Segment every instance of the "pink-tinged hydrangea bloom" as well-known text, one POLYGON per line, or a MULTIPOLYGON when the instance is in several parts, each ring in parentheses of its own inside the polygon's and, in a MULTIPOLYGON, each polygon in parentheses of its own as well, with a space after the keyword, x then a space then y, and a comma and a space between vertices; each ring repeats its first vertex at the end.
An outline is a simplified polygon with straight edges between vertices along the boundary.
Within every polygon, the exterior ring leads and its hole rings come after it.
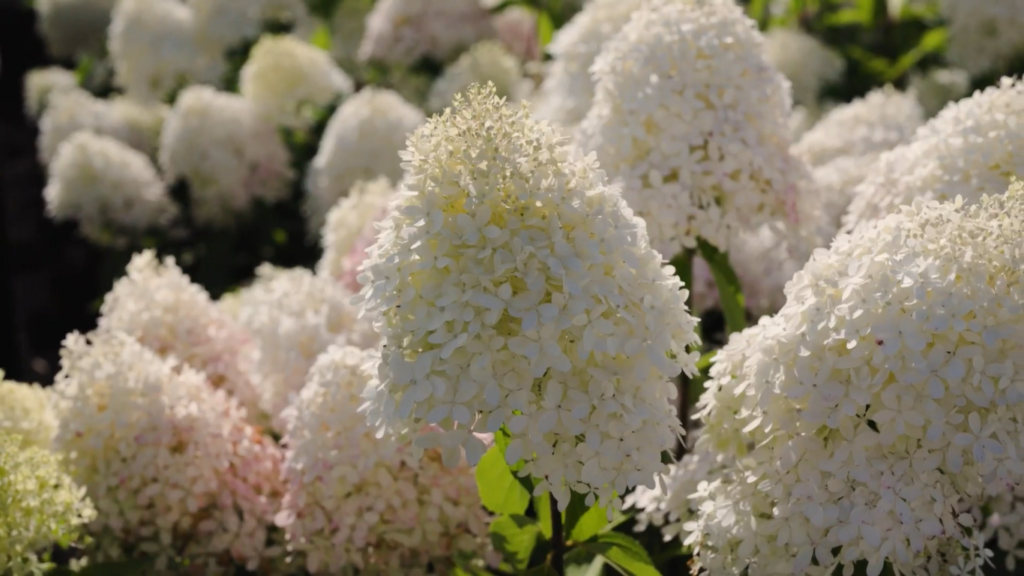
POLYGON ((357 182, 347 196, 336 203, 327 215, 326 222, 321 233, 321 243, 323 254, 317 266, 318 274, 333 278, 354 293, 358 293, 361 288, 357 280, 360 268, 367 255, 367 249, 376 241, 377 225, 388 213, 388 206, 394 194, 394 187, 386 177, 380 177, 373 180, 357 182))
POLYGON ((233 398, 209 385, 205 375, 172 359, 163 359, 123 332, 107 331, 87 337, 75 333, 67 337, 62 352, 62 366, 55 385, 56 407, 60 420, 54 447, 66 455, 70 475, 86 489, 99 514, 88 528, 95 541, 93 558, 102 562, 139 554, 155 559, 157 572, 181 573, 171 564, 180 556, 208 574, 231 573, 233 561, 252 569, 268 565, 277 551, 268 546, 268 533, 281 496, 280 469, 282 454, 274 442, 246 423, 242 409, 233 398))

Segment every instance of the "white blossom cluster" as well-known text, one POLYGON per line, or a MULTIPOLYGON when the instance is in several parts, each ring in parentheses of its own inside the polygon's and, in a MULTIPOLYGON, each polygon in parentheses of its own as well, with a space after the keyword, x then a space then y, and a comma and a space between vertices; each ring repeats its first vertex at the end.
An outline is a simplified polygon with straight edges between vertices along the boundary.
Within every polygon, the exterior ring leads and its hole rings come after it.
POLYGON ((192 9, 196 41, 204 52, 222 54, 227 50, 237 47, 246 41, 254 40, 260 36, 264 24, 274 20, 293 24, 293 28, 302 30, 308 27, 309 15, 304 4, 299 0, 248 0, 243 2, 220 0, 187 0, 187 4, 192 9))
POLYGON ((97 57, 104 53, 107 31, 116 0, 38 0, 34 5, 38 18, 38 27, 51 55, 58 58, 75 58, 85 56, 97 57))
POLYGON ((78 88, 78 81, 74 72, 57 66, 32 69, 26 73, 24 81, 24 97, 26 114, 32 118, 39 119, 46 108, 52 95, 68 92, 78 88))
POLYGON ((84 90, 74 89, 51 94, 39 124, 38 151, 41 162, 46 165, 53 159, 61 143, 73 134, 80 131, 88 131, 115 138, 151 157, 155 156, 158 140, 168 110, 166 106, 159 104, 143 104, 127 98, 97 99, 84 90))
POLYGON ((48 182, 43 192, 47 215, 57 221, 72 220, 77 222, 82 235, 99 244, 118 244, 126 236, 137 236, 147 231, 167 227, 177 214, 177 207, 168 194, 151 160, 144 154, 113 138, 85 131, 75 133, 61 144, 48 168, 48 182))
POLYGON ((279 416, 303 386, 308 371, 317 357, 333 344, 343 343, 364 348, 374 347, 378 339, 370 324, 358 318, 358 310, 351 305, 352 294, 328 278, 317 275, 304 268, 283 269, 264 264, 256 270, 256 280, 237 295, 235 318, 248 332, 256 347, 255 379, 261 410, 273 417, 276 430, 284 430, 279 416))
POLYGON ((1024 26, 1024 0, 991 0, 979 3, 968 0, 940 0, 940 12, 947 22, 948 40, 947 58, 954 65, 967 71, 973 76, 996 72, 1024 56, 1024 36, 1019 32, 1024 26))
POLYGON ((764 49, 767 61, 785 75, 791 83, 793 102, 798 105, 813 107, 817 105, 823 88, 841 78, 845 71, 845 63, 841 55, 837 53, 812 36, 798 29, 782 27, 773 27, 765 33, 764 49))
POLYGON ((507 107, 491 87, 475 87, 413 135, 404 157, 407 175, 363 267, 361 301, 385 340, 377 377, 366 389, 369 422, 376 428, 415 431, 428 424, 441 428, 416 439, 421 448, 441 448, 446 462, 456 461, 463 448, 471 465, 483 455, 484 445, 472 432, 493 432, 506 425, 512 436, 505 455, 508 462, 526 461, 521 473, 540 480, 536 493, 551 492, 564 511, 572 490, 604 505, 618 505, 617 495, 636 485, 654 485, 654 476, 665 470, 660 451, 672 448, 682 431, 674 405, 676 389, 669 379, 683 370, 692 373, 697 354, 686 349, 700 340, 684 304, 687 293, 672 270, 648 244, 642 220, 636 218, 590 155, 585 158, 546 123, 534 121, 525 108, 507 107))
POLYGON ((39 553, 46 551, 56 544, 66 545, 79 542, 85 524, 95 518, 95 511, 82 489, 75 484, 63 468, 61 458, 44 448, 26 443, 18 434, 9 432, 0 427, 0 523, 0 573, 16 576, 47 573, 48 566, 39 557, 39 553))
POLYGON ((167 184, 172 185, 181 180, 188 184, 192 217, 197 223, 223 226, 229 224, 238 214, 247 212, 255 201, 275 202, 287 197, 293 175, 288 151, 272 123, 266 122, 249 101, 238 95, 218 91, 208 86, 196 85, 182 91, 169 114, 160 137, 159 164, 167 184))
POLYGON ((480 504, 472 469, 458 459, 450 469, 442 464, 439 451, 426 451, 421 458, 408 446, 401 446, 389 438, 378 439, 357 409, 362 404, 361 393, 372 376, 374 363, 379 360, 375 353, 341 345, 332 347, 317 359, 296 402, 287 410, 287 451, 283 473, 287 488, 277 523, 285 529, 290 551, 303 555, 307 569, 314 574, 337 574, 354 567, 365 573, 404 574, 425 574, 429 562, 439 574, 450 569, 459 554, 480 558, 487 550, 487 516, 480 504))
POLYGON ((506 49, 502 43, 496 40, 486 40, 473 45, 453 63, 446 68, 433 84, 428 95, 427 110, 436 113, 451 105, 456 95, 464 92, 474 84, 493 84, 498 95, 511 103, 519 101, 528 90, 528 82, 524 79, 521 65, 518 59, 506 49))
POLYGON ((725 251, 737 233, 789 216, 798 193, 798 182, 807 176, 805 167, 790 154, 787 124, 790 107, 787 80, 764 60, 761 35, 740 7, 728 0, 709 0, 705 2, 652 2, 635 12, 622 30, 604 46, 592 69, 597 82, 595 102, 576 133, 583 149, 593 151, 610 176, 624 180, 624 195, 631 208, 646 221, 652 245, 668 257, 694 246, 698 237, 725 251))
POLYGON ((871 173, 874 163, 882 153, 909 141, 925 120, 925 114, 914 93, 901 92, 889 86, 871 91, 864 97, 831 109, 792 146, 792 152, 812 166, 823 229, 817 245, 827 245, 839 228, 840 220, 850 204, 854 188, 871 173))
POLYGON ((191 367, 203 372, 213 387, 226 389, 247 410, 251 419, 260 420, 259 393, 252 379, 253 345, 251 336, 214 302, 203 288, 190 280, 169 256, 162 263, 153 251, 147 250, 134 255, 126 269, 126 275, 118 280, 104 299, 100 312, 99 326, 101 330, 126 333, 162 357, 172 356, 191 367))
POLYGON ((113 12, 107 45, 114 70, 114 82, 132 97, 144 100, 163 101, 177 89, 197 81, 216 82, 223 71, 221 58, 202 53, 195 39, 193 13, 188 5, 178 0, 118 0, 113 12))
POLYGON ((501 12, 494 16, 493 23, 497 37, 505 46, 508 50, 522 62, 528 62, 538 60, 542 57, 538 34, 538 17, 535 11, 522 5, 512 5, 504 8, 501 12))
POLYGON ((178 365, 174 358, 164 360, 126 334, 113 331, 86 336, 69 334, 62 350, 62 367, 54 387, 60 423, 54 445, 65 455, 71 476, 85 487, 99 514, 89 528, 95 540, 94 557, 101 561, 141 553, 156 560, 157 572, 178 573, 170 563, 184 557, 206 574, 230 573, 232 560, 253 570, 270 561, 275 551, 266 544, 281 493, 280 472, 282 453, 274 443, 244 421, 244 412, 230 396, 211 387, 202 373, 178 365))
POLYGON ((915 73, 910 76, 909 83, 909 88, 917 97, 927 117, 933 117, 949 103, 954 102, 969 94, 971 81, 970 76, 965 70, 954 68, 936 68, 924 73, 915 73))
POLYGON ((403 175, 399 154, 412 131, 425 122, 424 113, 392 90, 368 87, 349 98, 335 111, 328 123, 316 155, 310 164, 305 183, 306 191, 304 206, 309 229, 314 232, 320 229, 329 210, 361 180, 369 180, 382 176, 396 182, 403 175))
POLYGON ((838 237, 829 250, 820 250, 786 288, 787 301, 780 313, 733 337, 715 359, 707 389, 698 405, 703 427, 695 452, 718 451, 729 464, 701 481, 690 505, 674 508, 679 518, 696 510, 696 517, 682 526, 684 543, 695 547, 697 565, 706 573, 793 574, 828 575, 841 565, 843 574, 852 574, 854 561, 867 561, 867 574, 878 575, 887 562, 899 573, 925 576, 943 573, 980 574, 984 542, 970 509, 997 495, 1009 493, 1024 479, 1020 430, 1024 417, 1024 382, 1015 366, 1024 353, 1024 253, 1020 241, 1024 219, 1024 185, 1018 184, 1004 195, 990 196, 969 208, 959 199, 943 204, 920 200, 879 221, 838 237))
POLYGON ((20 446, 33 446, 49 450, 57 425, 57 421, 51 405, 50 390, 35 384, 27 384, 2 379, 4 373, 0 370, 0 397, 3 401, 0 405, 0 435, 5 434, 17 436, 20 446))
POLYGON ((357 280, 360 266, 366 257, 366 251, 375 242, 377 233, 376 224, 386 216, 395 188, 385 176, 371 180, 357 182, 346 197, 337 202, 327 215, 326 222, 321 232, 322 257, 317 265, 317 273, 335 280, 354 293, 358 293, 361 288, 357 280))
POLYGON ((589 0, 574 17, 555 33, 551 42, 546 48, 552 59, 542 83, 533 97, 533 110, 538 118, 548 120, 570 128, 582 121, 591 107, 595 90, 590 68, 605 44, 620 31, 630 15, 642 5, 642 0, 589 0))
POLYGON ((918 129, 910 141, 882 155, 868 177, 856 188, 848 211, 843 217, 844 230, 849 230, 861 223, 881 217, 918 198, 948 200, 961 196, 968 202, 976 201, 984 194, 998 194, 1004 191, 1012 178, 1024 173, 1024 81, 1006 77, 998 84, 948 106, 935 117, 918 129))
POLYGON ((262 116, 275 124, 291 128, 303 128, 309 126, 315 118, 315 112, 322 109, 336 100, 353 92, 354 84, 347 74, 336 65, 328 52, 292 36, 267 34, 263 36, 254 46, 240 72, 240 93, 251 102, 262 116))
POLYGON ((366 20, 366 29, 359 48, 358 58, 363 61, 378 61, 386 63, 408 65, 425 58, 444 63, 462 50, 495 34, 490 13, 482 6, 480 0, 380 0, 375 3, 366 20))

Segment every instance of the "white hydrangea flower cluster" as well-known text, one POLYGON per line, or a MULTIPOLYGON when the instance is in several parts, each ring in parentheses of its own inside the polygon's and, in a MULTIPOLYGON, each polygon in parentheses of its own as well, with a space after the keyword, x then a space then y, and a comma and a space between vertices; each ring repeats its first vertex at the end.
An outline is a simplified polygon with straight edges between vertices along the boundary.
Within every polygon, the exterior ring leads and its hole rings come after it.
POLYGON ((489 13, 478 0, 380 0, 375 3, 366 20, 366 27, 359 50, 358 56, 361 61, 378 61, 391 64, 410 65, 423 58, 444 62, 455 56, 459 52, 483 39, 491 37, 495 34, 489 13))
POLYGON ((498 40, 486 40, 476 44, 466 51, 439 76, 432 86, 428 96, 427 109, 431 112, 439 112, 450 105, 456 95, 464 92, 474 84, 493 84, 498 95, 511 103, 518 102, 528 90, 528 82, 524 78, 520 61, 498 40))
POLYGON ((168 185, 183 179, 189 186, 192 217, 197 223, 218 226, 228 225, 238 214, 247 212, 255 201, 276 202, 287 197, 293 176, 288 151, 274 126, 261 118, 252 104, 241 96, 218 91, 210 87, 198 85, 184 89, 178 97, 166 121, 160 138, 159 163, 168 185))
POLYGON ((303 386, 308 371, 318 356, 333 344, 340 343, 366 348, 375 346, 379 338, 368 321, 358 319, 359 311, 351 305, 352 294, 328 278, 317 275, 304 268, 282 269, 265 264, 256 269, 256 280, 237 294, 238 309, 235 317, 240 325, 247 329, 256 345, 256 363, 254 367, 261 409, 274 419, 276 430, 284 430, 280 415, 303 386))
POLYGON ((2 379, 4 373, 0 370, 0 397, 3 401, 0 405, 0 434, 11 434, 19 437, 21 446, 34 446, 49 450, 57 427, 57 421, 51 405, 50 391, 36 384, 26 384, 2 379))
POLYGON ((962 195, 966 202, 974 202, 985 194, 998 194, 1004 192, 1012 177, 1024 174, 1024 81, 1006 77, 999 83, 947 107, 918 130, 910 141, 882 155, 869 176, 856 188, 848 211, 843 217, 843 226, 847 231, 861 223, 879 218, 918 198, 946 201, 962 195))
POLYGON ((476 87, 414 134, 405 155, 407 175, 363 267, 361 301, 385 340, 377 378, 367 389, 368 419, 374 427, 399 431, 437 424, 441 431, 419 436, 418 447, 443 449, 446 462, 455 461, 463 447, 472 466, 483 455, 484 445, 472 432, 494 432, 506 425, 512 438, 505 455, 510 462, 526 461, 521 473, 539 479, 538 493, 551 491, 564 511, 572 490, 586 495, 588 504, 618 505, 617 495, 636 485, 653 485, 655 475, 665 470, 660 451, 672 448, 682 431, 672 399, 677 393, 670 377, 694 370, 697 354, 686 349, 700 340, 685 305, 687 293, 672 270, 648 244, 642 220, 636 218, 590 155, 586 159, 549 125, 530 119, 527 109, 508 107, 493 89, 476 87))
POLYGON ((698 237, 727 252, 738 233, 792 215, 800 181, 808 176, 805 167, 790 154, 787 124, 791 108, 787 80, 764 60, 761 34, 739 6, 728 0, 710 0, 699 2, 652 1, 634 13, 623 29, 605 45, 592 68, 597 84, 595 102, 576 133, 583 149, 593 150, 610 176, 623 179, 625 200, 646 221, 652 245, 668 257, 694 246, 698 237))
POLYGON ((504 8, 493 19, 493 23, 497 37, 513 55, 522 62, 527 62, 540 60, 542 56, 538 35, 538 16, 535 11, 522 5, 512 5, 504 8))
POLYGON ((26 115, 38 119, 46 108, 51 95, 67 92, 78 88, 78 81, 74 71, 55 66, 32 69, 25 75, 24 84, 24 98, 26 115))
POLYGON ((965 70, 954 68, 937 68, 924 73, 912 73, 909 80, 909 90, 916 95, 927 117, 933 117, 950 102, 955 102, 969 93, 971 83, 970 76, 965 70))
POLYGON ((224 70, 220 55, 215 58, 202 52, 195 40, 195 25, 191 8, 180 0, 118 0, 113 12, 107 45, 114 70, 114 82, 132 97, 142 100, 163 101, 177 89, 194 82, 216 82, 224 70))
POLYGON ((480 504, 473 472, 463 461, 450 469, 442 464, 439 451, 427 451, 419 458, 409 446, 400 446, 389 438, 378 439, 358 410, 362 402, 361 393, 372 376, 373 366, 379 359, 375 353, 346 346, 334 346, 318 358, 296 403, 288 409, 287 449, 284 470, 286 491, 278 522, 286 531, 290 549, 305 557, 305 565, 312 574, 337 574, 354 567, 365 573, 406 574, 425 574, 429 562, 439 574, 451 568, 458 555, 482 556, 487 550, 487 516, 480 504))
POLYGON ((251 419, 259 420, 261 416, 258 390, 252 380, 253 344, 250 335, 228 315, 218 307, 202 287, 192 282, 170 256, 161 262, 154 251, 146 250, 133 256, 126 268, 126 275, 117 280, 101 306, 99 324, 101 330, 126 333, 162 357, 173 356, 191 367, 204 373, 213 387, 226 389, 247 410, 251 419))
POLYGON ((773 27, 764 34, 764 47, 766 60, 785 75, 791 83, 793 102, 798 105, 812 107, 817 105, 822 89, 829 84, 838 80, 844 75, 846 65, 843 57, 812 36, 798 29, 782 27, 773 27))
POLYGON ((361 180, 369 180, 382 176, 396 182, 403 175, 399 154, 411 132, 426 121, 423 112, 392 90, 367 87, 346 100, 333 114, 326 127, 316 155, 310 164, 306 179, 306 194, 304 208, 310 230, 315 231, 320 229, 329 210, 361 180))
POLYGON ((77 131, 88 131, 115 138, 151 157, 155 156, 159 135, 169 108, 160 104, 144 104, 122 97, 107 99, 97 99, 84 90, 76 89, 51 94, 40 122, 40 131, 37 144, 40 161, 44 164, 51 162, 61 143, 77 131))
POLYGON ((196 40, 204 52, 221 54, 249 40, 254 40, 259 37, 266 22, 275 20, 292 23, 293 27, 301 29, 307 27, 310 17, 304 4, 299 0, 250 0, 243 2, 224 0, 186 0, 193 13, 196 40))
POLYGON ((683 526, 685 544, 695 546, 697 563, 708 574, 740 573, 830 575, 840 564, 851 575, 854 561, 867 561, 867 574, 878 575, 887 562, 900 574, 935 575, 959 565, 962 574, 978 574, 985 555, 977 524, 966 511, 993 496, 1010 492, 1024 479, 1020 430, 1024 415, 1024 382, 1014 366, 1024 353, 1024 252, 1019 241, 1024 220, 1024 185, 1018 184, 1005 195, 989 196, 970 209, 960 199, 946 204, 920 202, 835 240, 829 250, 820 250, 786 288, 788 300, 780 313, 733 337, 717 356, 706 391, 697 407, 704 426, 695 452, 718 451, 732 464, 698 485, 695 518, 683 526))
POLYGON ((21 437, 0 428, 0 492, 3 504, 0 508, 0 573, 16 575, 44 573, 44 566, 36 555, 59 542, 69 544, 78 540, 83 532, 83 525, 92 520, 96 514, 83 489, 77 486, 63 469, 60 457, 41 447, 26 445, 21 437))
POLYGON ((924 110, 913 93, 899 91, 889 85, 872 91, 863 97, 833 108, 827 113, 793 145, 792 152, 813 167, 820 167, 839 158, 871 155, 876 156, 910 140, 914 133, 925 121, 924 110))
POLYGON ((34 5, 38 18, 38 26, 50 54, 56 58, 75 59, 81 56, 99 56, 104 53, 107 30, 111 20, 111 13, 117 0, 38 0, 34 5))
POLYGON ((538 118, 548 120, 571 128, 581 122, 591 108, 595 89, 590 69, 605 43, 621 30, 630 15, 642 5, 643 0, 589 0, 573 18, 557 31, 546 49, 553 59, 534 98, 533 109, 538 118))
POLYGON ((269 35, 262 36, 252 49, 240 72, 239 92, 253 104, 260 114, 275 124, 291 128, 307 128, 315 118, 315 111, 325 107, 341 97, 353 93, 354 85, 348 75, 337 66, 328 52, 290 35, 269 35))
POLYGON ((77 221, 82 235, 100 244, 116 244, 122 241, 125 235, 138 235, 150 230, 167 227, 177 214, 177 207, 168 194, 158 173, 150 159, 142 153, 113 138, 80 130, 62 143, 48 168, 49 178, 43 193, 47 215, 58 221, 70 220, 77 221))
POLYGON ((373 180, 356 182, 348 196, 335 204, 328 214, 321 235, 322 256, 317 266, 318 274, 336 280, 355 294, 362 289, 357 280, 359 269, 366 256, 366 250, 374 243, 377 233, 376 224, 385 217, 395 189, 387 177, 380 177, 373 180))
POLYGON ((794 106, 790 114, 788 121, 788 132, 792 141, 796 142, 809 130, 813 127, 819 118, 819 110, 812 110, 802 106, 794 106))
POLYGON ((997 72, 1005 66, 1024 56, 1024 36, 1019 32, 1024 26, 1024 0, 991 0, 980 3, 969 0, 940 0, 940 12, 946 21, 949 36, 947 58, 952 64, 976 76, 991 72, 997 72))
POLYGON ((202 373, 177 365, 173 358, 164 360, 123 332, 104 332, 87 338, 77 333, 69 335, 62 350, 62 367, 54 386, 60 423, 54 446, 67 455, 70 475, 85 488, 100 514, 89 528, 95 539, 95 559, 119 559, 136 552, 155 559, 157 572, 178 573, 168 564, 182 556, 205 574, 229 573, 232 560, 252 570, 267 565, 275 551, 267 546, 268 534, 283 489, 280 480, 282 453, 275 443, 244 422, 243 411, 227 393, 211 388, 202 373))

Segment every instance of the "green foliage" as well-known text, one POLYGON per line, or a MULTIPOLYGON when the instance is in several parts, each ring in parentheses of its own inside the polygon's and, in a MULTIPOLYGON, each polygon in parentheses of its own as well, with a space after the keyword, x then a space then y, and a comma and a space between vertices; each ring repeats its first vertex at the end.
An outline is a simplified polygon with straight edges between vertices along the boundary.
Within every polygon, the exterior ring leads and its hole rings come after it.
POLYGON ((488 510, 495 514, 518 515, 525 512, 530 503, 530 494, 517 479, 505 461, 504 450, 496 445, 490 448, 481 459, 476 468, 475 474, 480 497, 483 504, 488 510))
POLYGON ((743 330, 746 326, 746 313, 743 294, 739 279, 729 263, 728 255, 702 240, 698 240, 698 247, 701 255, 708 265, 717 287, 719 294, 719 303, 725 316, 728 334, 743 330))
POLYGON ((90 564, 75 572, 67 568, 57 568, 48 572, 48 576, 69 576, 73 575, 82 576, 145 576, 152 573, 153 569, 153 562, 146 560, 131 560, 127 561, 106 563, 90 564))

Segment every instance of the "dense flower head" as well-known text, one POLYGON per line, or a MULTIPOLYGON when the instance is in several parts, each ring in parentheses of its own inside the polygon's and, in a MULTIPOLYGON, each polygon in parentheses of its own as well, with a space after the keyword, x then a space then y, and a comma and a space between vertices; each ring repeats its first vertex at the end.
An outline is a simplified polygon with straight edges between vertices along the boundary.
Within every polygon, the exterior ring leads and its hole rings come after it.
POLYGON ((590 68, 605 43, 621 30, 630 15, 642 5, 643 0, 589 0, 574 17, 555 33, 551 42, 546 49, 553 59, 534 98, 533 108, 538 118, 545 119, 571 128, 582 121, 592 105, 595 90, 590 68))
POLYGON ((117 0, 38 0, 34 5, 38 19, 38 27, 45 41, 49 54, 56 58, 74 59, 84 56, 101 56, 104 52, 107 30, 111 20, 111 12, 117 0))
POLYGON ((924 73, 915 73, 910 76, 908 89, 916 95, 927 117, 933 117, 950 102, 955 102, 969 93, 971 84, 970 76, 965 70, 954 68, 936 68, 924 73))
POLYGON ((865 96, 834 108, 827 113, 793 145, 793 153, 815 168, 842 157, 878 155, 910 140, 916 131, 925 121, 924 111, 913 93, 899 91, 889 86, 871 91, 865 96))
POLYGON ((598 160, 611 177, 623 179, 626 202, 646 221, 652 245, 668 257, 694 246, 698 237, 725 251, 737 233, 786 216, 797 192, 796 182, 807 173, 803 165, 790 155, 787 122, 791 107, 786 79, 764 60, 760 32, 739 6, 728 0, 710 0, 695 2, 651 2, 635 12, 621 31, 605 45, 592 68, 597 84, 595 102, 576 133, 582 149, 596 151, 598 160))
POLYGON ((59 146, 71 135, 79 131, 88 131, 115 138, 150 156, 154 156, 161 128, 168 110, 166 106, 158 104, 144 104, 122 97, 110 99, 98 99, 80 88, 51 94, 44 112, 40 120, 40 131, 38 139, 38 151, 41 162, 45 165, 52 160, 59 146))
POLYGON ((292 36, 266 34, 256 43, 240 73, 240 93, 252 103, 261 115, 276 124, 293 128, 308 126, 315 117, 314 112, 353 92, 354 86, 349 76, 336 65, 327 51, 292 36))
POLYGON ((162 101, 183 86, 197 81, 216 82, 223 71, 218 59, 201 51, 193 36, 195 27, 191 7, 178 0, 118 0, 113 12, 107 47, 114 67, 114 82, 133 98, 162 101))
POLYGON ((204 375, 170 358, 164 359, 123 332, 108 331, 87 337, 74 333, 65 339, 55 391, 60 423, 54 446, 66 455, 70 475, 85 488, 99 513, 89 530, 95 540, 95 558, 114 560, 141 553, 156 560, 156 571, 176 573, 169 564, 180 556, 209 574, 228 573, 232 560, 253 569, 268 561, 274 550, 267 547, 268 531, 281 496, 280 471, 282 455, 275 443, 245 422, 242 410, 233 398, 209 385, 204 375))
POLYGON ((16 435, 23 446, 34 446, 49 450, 57 425, 56 417, 52 409, 49 390, 36 384, 29 384, 3 380, 3 372, 0 370, 0 397, 3 401, 0 405, 0 434, 9 434, 16 435))
POLYGON ((278 522, 285 528, 290 550, 303 555, 306 567, 314 574, 336 574, 353 567, 368 573, 397 574, 425 574, 429 562, 440 574, 451 568, 459 554, 478 558, 487 550, 487 514, 481 506, 472 469, 459 459, 451 469, 443 465, 438 450, 427 451, 420 457, 408 446, 401 446, 388 437, 378 439, 358 410, 362 402, 361 393, 372 377, 373 365, 380 359, 372 352, 338 344, 318 357, 296 402, 287 410, 287 446, 284 474, 287 489, 278 522))
POLYGON ((525 92, 524 79, 521 65, 518 59, 506 49, 502 43, 496 40, 486 40, 474 45, 461 55, 455 62, 448 66, 432 85, 428 98, 427 107, 430 112, 439 112, 451 104, 457 94, 462 93, 475 84, 493 84, 498 95, 510 102, 518 101, 525 92))
POLYGON ((1024 56, 1024 36, 1020 32, 1024 25, 1024 0, 991 0, 979 3, 968 0, 940 0, 940 12, 946 21, 949 35, 947 57, 951 63, 975 76, 1000 70, 1024 56))
POLYGON ((820 117, 820 109, 811 109, 807 107, 795 105, 792 109, 788 121, 788 130, 791 140, 795 142, 809 130, 811 129, 820 117))
POLYGON ((685 308, 686 289, 647 242, 643 221, 635 217, 590 156, 585 158, 551 127, 531 119, 526 108, 508 107, 490 87, 475 87, 413 135, 405 155, 407 175, 363 267, 361 301, 385 340, 377 378, 366 390, 371 425, 399 432, 436 424, 440 430, 417 438, 418 447, 442 449, 451 462, 463 447, 471 464, 477 463, 485 448, 472 432, 493 432, 506 425, 512 436, 505 457, 511 462, 526 460, 521 473, 539 479, 538 494, 551 490, 563 510, 573 490, 607 506, 632 486, 652 483, 662 470, 661 450, 671 449, 681 431, 672 400, 677 391, 669 379, 682 369, 692 373, 697 354, 686 349, 698 341, 694 321, 685 308))
POLYGON ((310 165, 306 181, 305 211, 310 230, 317 231, 323 224, 326 213, 361 180, 371 180, 381 175, 395 182, 403 176, 399 154, 411 132, 426 121, 423 112, 405 100, 396 92, 386 89, 367 87, 346 100, 334 113, 328 123, 316 155, 310 165))
POLYGON ((382 176, 372 180, 356 182, 348 196, 336 203, 328 213, 321 235, 322 256, 317 266, 318 274, 334 279, 354 293, 358 293, 361 288, 357 280, 360 267, 366 256, 366 250, 376 241, 377 231, 376 224, 386 216, 395 188, 387 178, 382 176))
POLYGON ((837 53, 812 36, 798 29, 782 27, 773 27, 765 33, 764 49, 767 61, 785 75, 791 83, 794 103, 803 106, 814 106, 818 103, 821 91, 827 85, 840 79, 845 71, 845 63, 841 55, 837 53))
POLYGON ((51 95, 65 92, 76 89, 78 85, 77 77, 73 71, 56 66, 50 66, 27 71, 24 80, 24 91, 25 111, 31 117, 39 119, 46 107, 51 95))
POLYGON ((250 0, 243 2, 228 0, 186 0, 192 10, 195 27, 194 34, 198 43, 205 51, 223 54, 227 50, 237 47, 246 41, 255 40, 260 36, 265 23, 273 21, 286 22, 297 28, 303 28, 309 19, 309 15, 304 3, 299 0, 250 0))
POLYGON ((849 210, 843 217, 844 229, 849 230, 860 223, 881 217, 918 198, 946 201, 961 196, 968 203, 975 201, 985 194, 1001 194, 1013 177, 1024 174, 1024 81, 1004 77, 1000 83, 948 106, 935 117, 919 128, 910 141, 882 155, 869 176, 855 189, 849 210))
POLYGON ((320 276, 304 268, 284 269, 265 264, 256 270, 256 280, 238 294, 236 319, 248 332, 256 345, 255 376, 261 409, 275 419, 275 428, 283 430, 279 416, 302 387, 309 369, 318 356, 333 344, 343 343, 366 348, 376 345, 378 338, 368 322, 358 318, 358 310, 350 304, 353 294, 329 278, 320 276))
POLYGON ((77 220, 81 234, 100 244, 117 243, 126 235, 139 235, 147 231, 167 226, 177 213, 177 207, 169 196, 155 167, 146 155, 113 138, 80 130, 62 143, 48 168, 49 178, 43 193, 47 214, 58 221, 77 220))
POLYGON ((17 575, 43 573, 37 554, 48 550, 53 544, 68 545, 81 539, 83 525, 95 518, 95 511, 82 489, 77 486, 63 469, 60 457, 41 447, 26 445, 20 436, 0 427, 0 573, 17 575))
POLYGON ((161 262, 151 249, 135 254, 127 266, 125 276, 116 281, 112 289, 104 298, 100 311, 99 327, 103 330, 126 333, 162 357, 172 356, 193 368, 204 372, 212 387, 225 389, 236 398, 254 420, 260 419, 259 396, 251 376, 252 342, 247 332, 219 307, 202 287, 192 282, 170 256, 161 262))
POLYGON ((868 574, 877 575, 888 562, 901 574, 929 575, 946 573, 945 565, 974 564, 984 555, 977 525, 967 511, 992 497, 1014 491, 1024 477, 1020 431, 1024 415, 1024 381, 1015 366, 1024 353, 1024 253, 1020 241, 1024 219, 1024 185, 1017 183, 1006 195, 988 196, 969 208, 961 199, 943 204, 918 200, 897 213, 838 237, 828 250, 820 250, 786 288, 787 302, 778 314, 733 337, 718 354, 697 413, 704 426, 695 451, 719 451, 730 464, 698 485, 696 518, 684 525, 684 542, 695 546, 698 564, 709 574, 831 574, 839 564, 851 575, 854 561, 867 560, 868 574))
POLYGON ((288 151, 273 125, 261 118, 252 104, 240 95, 221 92, 207 86, 191 86, 180 93, 165 123, 160 140, 159 163, 168 184, 184 181, 188 184, 192 215, 197 222, 206 225, 226 226, 240 214, 246 213, 255 201, 275 202, 287 197, 292 176, 288 151))
POLYGON ((378 61, 392 64, 409 65, 425 58, 441 62, 447 61, 459 52, 481 40, 495 35, 490 13, 482 6, 480 0, 380 0, 375 3, 366 20, 366 26, 358 56, 361 61, 378 61))

